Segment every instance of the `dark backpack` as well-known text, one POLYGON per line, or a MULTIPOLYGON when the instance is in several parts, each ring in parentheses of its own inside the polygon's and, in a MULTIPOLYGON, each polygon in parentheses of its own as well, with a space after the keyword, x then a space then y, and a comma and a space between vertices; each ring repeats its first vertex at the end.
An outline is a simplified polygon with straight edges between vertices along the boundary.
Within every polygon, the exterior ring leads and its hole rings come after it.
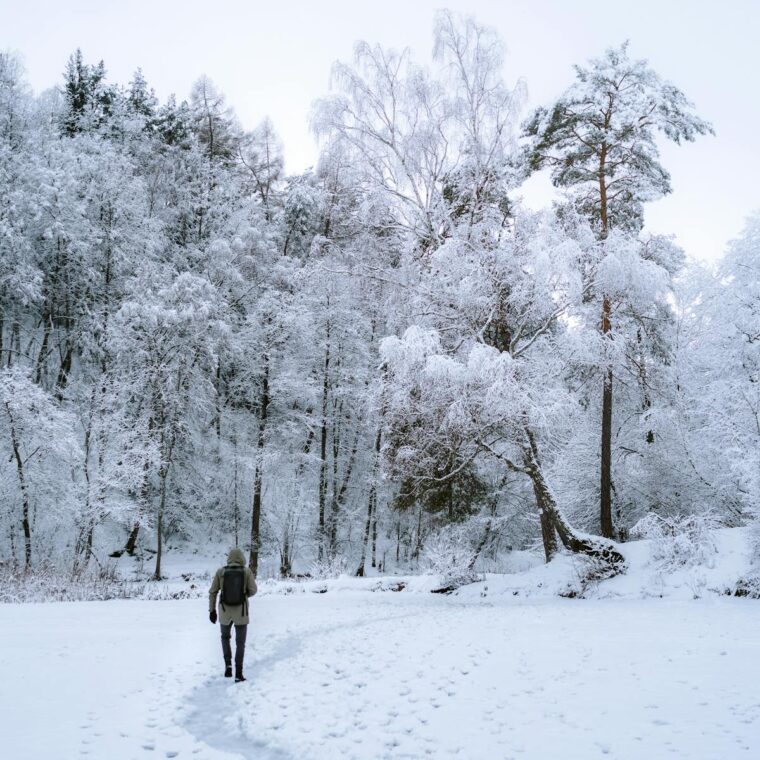
POLYGON ((223 571, 221 594, 221 601, 223 605, 235 606, 242 605, 246 600, 245 586, 246 584, 246 575, 244 567, 236 566, 226 566, 223 571))

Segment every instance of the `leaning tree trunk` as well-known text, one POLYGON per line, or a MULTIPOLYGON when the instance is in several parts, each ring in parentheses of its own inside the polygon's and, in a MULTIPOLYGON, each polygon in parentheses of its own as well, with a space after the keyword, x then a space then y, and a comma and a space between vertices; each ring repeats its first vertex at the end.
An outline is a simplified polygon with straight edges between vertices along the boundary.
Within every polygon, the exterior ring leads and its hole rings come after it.
POLYGON ((129 556, 133 556, 136 549, 136 542, 139 534, 140 524, 141 526, 139 515, 134 524, 129 534, 125 545, 124 550, 129 556))
MULTIPOLYGON (((625 559, 609 541, 579 534, 571 525, 560 509, 543 473, 534 436, 530 430, 526 430, 528 442, 523 451, 524 471, 531 480, 538 509, 542 515, 546 515, 556 533, 565 548, 575 553, 582 553, 603 561, 608 564, 613 572, 620 572, 624 569, 625 559)), ((553 547, 544 545, 548 561, 556 552, 556 541, 553 547)))
MULTIPOLYGON (((141 526, 143 513, 147 510, 148 502, 150 494, 150 482, 149 473, 150 461, 146 458, 143 465, 143 480, 140 494, 138 502, 138 511, 132 528, 129 534, 123 551, 130 556, 134 555, 136 548, 136 544, 141 526)), ((111 556, 120 556, 120 553, 115 553, 111 556)), ((150 426, 152 429, 152 421, 150 426)))
POLYGON ((474 552, 468 564, 468 570, 472 571, 474 569, 475 565, 491 539, 493 532, 493 513, 489 518, 482 536, 478 543, 474 552))

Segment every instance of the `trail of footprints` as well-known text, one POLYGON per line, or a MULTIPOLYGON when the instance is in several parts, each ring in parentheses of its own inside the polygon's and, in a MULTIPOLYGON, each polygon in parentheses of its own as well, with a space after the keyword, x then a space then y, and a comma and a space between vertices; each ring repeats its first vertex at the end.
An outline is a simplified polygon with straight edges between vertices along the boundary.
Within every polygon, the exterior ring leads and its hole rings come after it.
MULTIPOLYGON (((409 758, 432 757, 441 751, 438 733, 446 722, 457 718, 459 699, 481 700, 491 746, 506 742, 508 731, 505 705, 496 699, 496 688, 481 671, 481 662, 487 661, 492 651, 475 643, 463 652, 460 644, 448 640, 445 620, 432 627, 426 626, 423 646, 412 630, 394 648, 383 644, 397 628, 394 624, 370 623, 358 637, 355 631, 330 633, 329 647, 317 636, 305 643, 296 658, 277 662, 266 676, 270 689, 265 698, 250 692, 246 699, 253 722, 248 731, 261 739, 276 742, 276 734, 296 720, 300 732, 301 747, 311 747, 316 758, 321 748, 329 748, 331 757, 362 758, 409 758), (388 684, 388 672, 399 672, 398 680, 388 684), (285 684, 299 684, 295 693, 286 691, 285 684), (445 652, 453 647, 458 648, 456 657, 447 656, 445 652)), ((453 745, 446 754, 465 759, 467 755, 464 745, 453 745)))
POLYGON ((144 731, 140 731, 135 735, 124 729, 115 727, 112 731, 102 725, 100 718, 95 711, 86 712, 85 720, 79 726, 82 733, 79 754, 83 757, 101 758, 106 757, 132 759, 164 757, 170 760, 183 756, 199 760, 204 748, 199 744, 186 752, 172 746, 183 732, 171 721, 172 712, 168 704, 168 696, 164 688, 166 676, 162 674, 152 674, 151 679, 155 683, 149 688, 123 693, 122 697, 126 703, 148 698, 156 699, 157 703, 146 707, 147 716, 144 721, 144 731), (123 749, 118 748, 123 743, 123 749))

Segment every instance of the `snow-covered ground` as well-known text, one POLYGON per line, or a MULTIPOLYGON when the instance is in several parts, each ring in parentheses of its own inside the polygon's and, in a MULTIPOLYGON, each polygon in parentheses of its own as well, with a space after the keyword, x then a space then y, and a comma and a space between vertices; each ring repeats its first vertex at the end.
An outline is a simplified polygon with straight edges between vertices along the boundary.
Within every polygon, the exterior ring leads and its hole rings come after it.
POLYGON ((97 760, 168 757, 214 760, 234 758, 318 760, 337 758, 578 758, 699 758, 710 760, 760 757, 760 608, 756 601, 732 598, 585 600, 476 595, 477 586, 464 596, 358 591, 262 595, 253 601, 246 684, 234 685, 222 678, 217 629, 207 622, 205 600, 91 602, 0 606, 0 755, 9 760, 64 760, 85 756, 97 760))
MULTIPOLYGON (((591 760, 595 758, 727 760, 760 756, 760 601, 725 596, 751 569, 748 535, 742 528, 715 532, 714 550, 701 566, 664 569, 652 560, 649 541, 626 543, 627 574, 594 585, 582 584, 583 564, 566 555, 545 566, 538 555, 515 553, 509 560, 516 572, 487 576, 449 596, 428 593, 443 582, 435 577, 344 578, 326 581, 263 582, 253 602, 245 684, 223 680, 218 632, 207 620, 205 593, 215 558, 177 551, 167 558, 168 581, 149 585, 148 596, 178 596, 174 599, 0 605, 0 756, 5 760, 126 760, 141 758, 293 760, 416 758, 591 760), (582 592, 587 599, 564 598, 582 592)), ((125 576, 134 575, 134 561, 120 560, 125 576)))

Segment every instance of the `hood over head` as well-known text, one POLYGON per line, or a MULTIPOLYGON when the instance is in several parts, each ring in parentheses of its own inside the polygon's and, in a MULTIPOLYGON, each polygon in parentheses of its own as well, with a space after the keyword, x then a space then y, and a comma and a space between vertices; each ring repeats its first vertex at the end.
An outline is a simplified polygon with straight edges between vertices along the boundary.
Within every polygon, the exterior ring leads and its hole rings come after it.
POLYGON ((242 550, 236 547, 231 550, 228 555, 227 560, 227 565, 239 565, 244 566, 246 562, 245 561, 245 556, 242 550))

